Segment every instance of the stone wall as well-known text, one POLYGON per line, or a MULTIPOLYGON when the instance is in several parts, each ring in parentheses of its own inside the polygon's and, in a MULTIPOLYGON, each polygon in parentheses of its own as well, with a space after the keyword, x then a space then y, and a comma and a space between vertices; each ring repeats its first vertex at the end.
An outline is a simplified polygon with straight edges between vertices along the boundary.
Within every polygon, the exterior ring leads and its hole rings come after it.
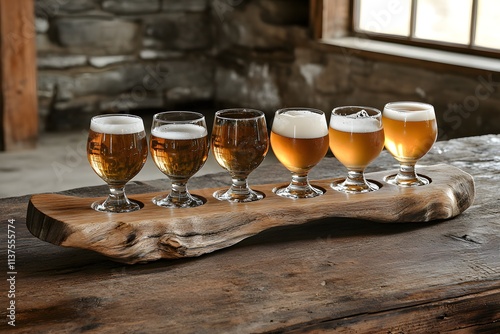
POLYGON ((47 119, 47 129, 79 128, 86 124, 91 114, 120 110, 150 110, 171 108, 188 105, 198 109, 208 105, 212 108, 231 106, 245 106, 264 110, 271 118, 275 109, 287 106, 309 106, 329 111, 335 106, 349 104, 366 105, 382 108, 386 102, 397 100, 417 100, 435 104, 440 130, 440 139, 500 132, 500 91, 500 76, 496 73, 462 73, 408 63, 376 60, 351 51, 326 48, 312 40, 309 25, 309 0, 150 0, 146 1, 118 0, 71 1, 67 0, 38 0, 37 21, 39 56, 39 88, 42 116, 47 119))
POLYGON ((85 128, 91 116, 100 113, 121 111, 154 110, 214 100, 214 60, 212 55, 213 33, 209 8, 207 0, 140 0, 37 0, 35 7, 38 56, 38 85, 41 117, 46 130, 60 130, 85 128))

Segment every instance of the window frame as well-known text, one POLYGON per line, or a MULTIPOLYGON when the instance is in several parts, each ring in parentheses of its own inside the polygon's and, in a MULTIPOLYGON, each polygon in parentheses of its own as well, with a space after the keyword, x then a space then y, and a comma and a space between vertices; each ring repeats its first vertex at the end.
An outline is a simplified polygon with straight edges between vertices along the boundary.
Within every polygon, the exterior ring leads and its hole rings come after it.
MULTIPOLYGON (((318 41, 328 42, 330 40, 341 37, 353 37, 365 40, 370 40, 396 44, 399 45, 409 45, 426 49, 451 52, 459 54, 478 56, 497 59, 500 58, 500 51, 475 46, 474 48, 462 45, 458 46, 450 43, 434 42, 430 43, 429 41, 421 40, 413 40, 399 36, 376 34, 370 34, 363 32, 355 31, 355 14, 354 7, 356 0, 310 0, 310 22, 311 34, 314 39, 318 41), (332 18, 336 21, 342 22, 336 26, 337 31, 333 32, 334 36, 331 35, 332 32, 328 30, 327 26, 332 18), (335 3, 334 7, 340 4, 345 12, 339 13, 335 12, 329 7, 331 3, 335 3), (324 2, 328 1, 330 3, 325 6, 324 2)), ((471 24, 471 29, 476 27, 477 22, 474 20, 471 24)))
POLYGON ((367 38, 371 39, 425 47, 426 48, 437 49, 462 53, 479 55, 491 57, 494 56, 500 56, 500 50, 474 45, 477 25, 478 0, 472 0, 471 17, 471 21, 469 33, 469 44, 461 44, 442 41, 427 40, 415 37, 416 24, 417 6, 418 0, 411 0, 410 27, 410 32, 409 36, 401 36, 386 34, 380 34, 372 32, 369 32, 358 29, 360 0, 352 0, 352 15, 353 19, 352 30, 353 36, 367 38))

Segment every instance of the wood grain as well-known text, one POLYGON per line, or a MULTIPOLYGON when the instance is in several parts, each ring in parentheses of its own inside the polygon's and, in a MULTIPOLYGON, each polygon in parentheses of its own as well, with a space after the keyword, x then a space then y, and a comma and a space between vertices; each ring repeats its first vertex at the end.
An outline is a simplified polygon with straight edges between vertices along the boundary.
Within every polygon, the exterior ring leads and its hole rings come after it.
POLYGON ((155 205, 150 201, 157 193, 135 195, 131 198, 145 204, 141 210, 132 213, 114 214, 96 212, 89 206, 97 198, 85 198, 53 194, 41 194, 32 196, 28 205, 27 226, 32 234, 42 240, 58 245, 92 250, 124 263, 148 262, 163 258, 195 257, 234 245, 244 239, 274 227, 303 224, 322 219, 336 217, 346 217, 388 223, 425 222, 452 218, 463 212, 474 202, 474 179, 468 174, 452 166, 442 164, 420 168, 419 172, 433 179, 429 186, 414 188, 400 188, 384 183, 383 177, 397 171, 366 174, 367 178, 383 185, 380 190, 367 194, 348 195, 334 191, 329 186, 332 180, 319 180, 311 182, 327 190, 325 195, 311 199, 297 200, 284 199, 273 194, 272 189, 279 184, 269 184, 253 187, 266 193, 266 198, 260 201, 246 204, 233 204, 216 200, 211 195, 217 188, 196 190, 196 194, 205 197, 207 201, 202 207, 185 209, 166 209, 155 205))
POLYGON ((1 116, 0 123, 0 150, 15 150, 35 147, 38 135, 38 115, 36 82, 37 84, 36 67, 36 49, 34 15, 34 0, 13 1, 9 0, 0 0, 0 112, 1 116))

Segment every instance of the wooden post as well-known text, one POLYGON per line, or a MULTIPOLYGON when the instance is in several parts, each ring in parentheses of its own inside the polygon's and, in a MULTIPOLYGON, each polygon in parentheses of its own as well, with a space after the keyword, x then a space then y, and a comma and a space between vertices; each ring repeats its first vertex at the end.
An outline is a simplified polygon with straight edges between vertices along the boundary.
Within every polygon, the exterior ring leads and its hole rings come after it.
POLYGON ((0 113, 1 117, 0 124, 0 150, 9 151, 35 147, 38 135, 38 114, 36 81, 36 38, 34 26, 34 4, 33 0, 14 1, 10 0, 0 0, 0 113))

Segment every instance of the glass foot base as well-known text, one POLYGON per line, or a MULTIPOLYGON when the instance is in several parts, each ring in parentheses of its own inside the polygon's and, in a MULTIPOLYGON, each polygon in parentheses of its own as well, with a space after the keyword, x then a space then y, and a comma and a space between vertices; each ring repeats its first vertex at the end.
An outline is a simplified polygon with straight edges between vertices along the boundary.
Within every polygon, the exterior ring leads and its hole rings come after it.
POLYGON ((349 184, 346 180, 340 179, 332 182, 330 186, 333 189, 337 191, 351 194, 364 193, 375 191, 380 189, 379 185, 375 183, 367 181, 363 184, 349 184))
POLYGON ((184 198, 180 199, 173 197, 169 195, 160 195, 153 198, 152 201, 156 205, 167 208, 188 208, 197 207, 205 204, 206 200, 199 196, 188 194, 188 196, 184 198))
POLYGON ((384 180, 386 183, 399 186, 402 187, 415 187, 420 186, 427 185, 431 183, 430 179, 422 175, 417 175, 416 179, 406 179, 398 178, 398 174, 393 174, 395 175, 390 175, 385 177, 384 180))
POLYGON ((132 201, 128 201, 128 202, 121 205, 115 206, 117 205, 112 205, 106 202, 97 201, 91 204, 91 208, 95 210, 100 212, 119 213, 123 213, 136 211, 141 209, 141 205, 137 203, 132 201))
POLYGON ((231 189, 222 189, 224 190, 219 190, 213 193, 213 197, 220 201, 224 201, 240 203, 257 201, 262 199, 266 196, 262 192, 249 189, 249 191, 243 194, 239 194, 235 192, 231 191, 231 189))
POLYGON ((286 185, 274 188, 272 192, 281 197, 294 199, 307 198, 311 198, 323 195, 326 191, 311 186, 306 188, 296 189, 295 188, 286 185))

